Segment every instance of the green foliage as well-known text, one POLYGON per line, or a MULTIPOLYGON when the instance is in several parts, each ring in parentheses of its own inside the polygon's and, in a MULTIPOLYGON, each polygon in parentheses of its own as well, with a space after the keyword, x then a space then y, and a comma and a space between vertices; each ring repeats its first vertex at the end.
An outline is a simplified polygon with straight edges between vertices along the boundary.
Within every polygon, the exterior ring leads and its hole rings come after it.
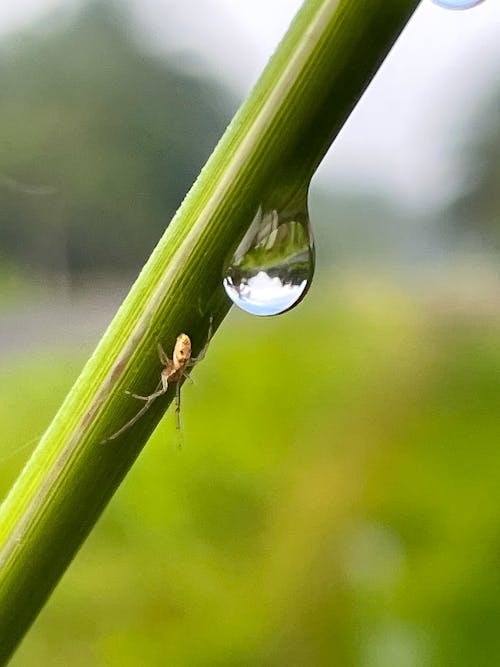
POLYGON ((0 253, 38 269, 72 274, 84 270, 132 270, 139 267, 152 249, 225 128, 235 104, 227 92, 213 82, 183 72, 174 66, 145 54, 133 38, 133 29, 126 14, 118 14, 107 2, 89 4, 71 25, 31 34, 19 49, 19 35, 0 52, 0 73, 2 81, 2 104, 0 108, 0 253))
MULTIPOLYGON (((13 660, 13 667, 46 664, 118 667, 175 665, 179 667, 294 665, 361 667, 414 666, 489 667, 500 662, 500 645, 495 621, 500 611, 500 580, 497 566, 500 474, 498 465, 500 365, 497 323, 485 316, 478 327, 478 315, 441 307, 438 311, 409 298, 391 286, 356 282, 313 286, 310 299, 295 312, 282 318, 255 321, 236 312, 194 373, 195 385, 183 389, 183 444, 178 450, 173 415, 167 416, 13 660)), ((5 428, 2 454, 42 429, 71 382, 83 353, 32 355, 3 371, 0 387, 0 417, 5 428)), ((2 489, 6 490, 25 454, 1 465, 2 489)))

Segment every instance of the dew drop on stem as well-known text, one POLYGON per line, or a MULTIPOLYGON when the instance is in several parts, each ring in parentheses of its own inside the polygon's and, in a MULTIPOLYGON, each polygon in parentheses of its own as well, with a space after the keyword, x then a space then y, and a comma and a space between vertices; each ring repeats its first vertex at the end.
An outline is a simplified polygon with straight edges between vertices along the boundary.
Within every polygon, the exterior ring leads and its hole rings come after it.
POLYGON ((260 316, 267 316, 280 314, 294 307, 304 296, 311 283, 314 271, 314 243, 307 210, 306 198, 300 206, 281 210, 266 206, 260 206, 248 230, 235 251, 226 264, 223 274, 223 283, 226 293, 237 306, 249 313, 260 316))
POLYGON ((468 9, 473 7, 483 2, 483 0, 433 0, 434 3, 444 8, 453 9, 468 9))

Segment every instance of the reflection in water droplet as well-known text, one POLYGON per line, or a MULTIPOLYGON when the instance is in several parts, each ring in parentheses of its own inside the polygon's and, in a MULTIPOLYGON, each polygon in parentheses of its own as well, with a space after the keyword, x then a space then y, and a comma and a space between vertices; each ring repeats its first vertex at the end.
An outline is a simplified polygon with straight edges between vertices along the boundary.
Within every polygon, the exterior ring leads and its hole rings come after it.
POLYGON ((261 316, 275 315, 287 311, 298 303, 304 296, 311 282, 314 270, 314 246, 308 216, 305 210, 293 214, 271 210, 263 212, 260 207, 249 229, 225 268, 223 284, 228 295, 237 306, 250 313, 261 316))
POLYGON ((482 0, 433 0, 434 3, 439 5, 445 8, 452 9, 467 9, 475 6, 484 1, 482 0))

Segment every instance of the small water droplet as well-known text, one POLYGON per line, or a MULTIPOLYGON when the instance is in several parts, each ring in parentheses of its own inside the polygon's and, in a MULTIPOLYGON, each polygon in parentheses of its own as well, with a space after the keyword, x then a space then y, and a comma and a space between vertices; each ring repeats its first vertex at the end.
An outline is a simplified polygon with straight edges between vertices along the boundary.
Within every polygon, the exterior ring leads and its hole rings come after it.
POLYGON ((434 3, 439 5, 445 8, 452 9, 466 9, 471 8, 483 2, 483 0, 433 0, 434 3))
POLYGON ((294 307, 304 296, 311 282, 314 270, 314 245, 306 205, 299 211, 278 211, 274 209, 264 210, 260 207, 250 227, 233 255, 225 267, 223 283, 226 292, 235 304, 247 312, 255 315, 266 316, 282 313, 294 307))

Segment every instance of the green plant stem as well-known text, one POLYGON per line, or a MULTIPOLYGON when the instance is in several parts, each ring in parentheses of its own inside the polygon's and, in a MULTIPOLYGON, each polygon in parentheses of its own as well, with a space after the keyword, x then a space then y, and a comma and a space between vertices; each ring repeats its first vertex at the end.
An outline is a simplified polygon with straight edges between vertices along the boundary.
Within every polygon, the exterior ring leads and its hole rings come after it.
POLYGON ((285 200, 298 185, 305 186, 361 94, 419 2, 415 0, 307 0, 249 98, 241 108, 158 245, 35 452, 0 509, 0 663, 5 663, 27 630, 143 446, 172 398, 172 391, 156 402, 134 426, 114 440, 104 441, 136 413, 138 403, 125 394, 126 389, 149 394, 157 384, 160 370, 155 341, 161 340, 169 352, 181 330, 192 336, 195 355, 205 339, 210 314, 216 328, 230 307, 221 287, 221 272, 225 258, 238 243, 264 197, 285 200))

